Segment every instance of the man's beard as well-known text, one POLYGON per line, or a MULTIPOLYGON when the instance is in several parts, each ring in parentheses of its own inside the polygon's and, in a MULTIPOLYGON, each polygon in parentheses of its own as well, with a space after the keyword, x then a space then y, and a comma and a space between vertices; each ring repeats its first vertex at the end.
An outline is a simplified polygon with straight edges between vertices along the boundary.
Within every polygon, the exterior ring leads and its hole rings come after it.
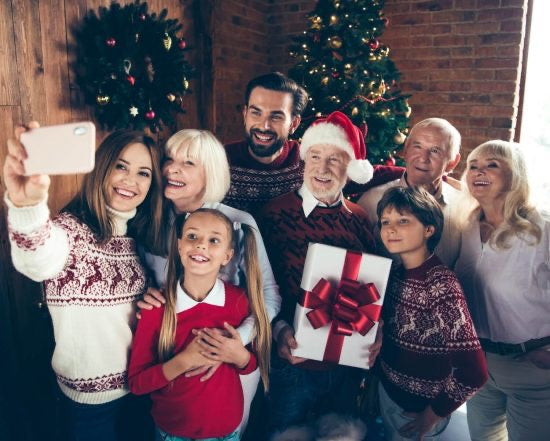
POLYGON ((269 131, 263 131, 256 129, 252 129, 246 133, 247 142, 253 154, 257 156, 262 158, 269 157, 273 155, 280 150, 283 145, 286 141, 286 138, 279 138, 275 132, 269 131), (271 135, 275 137, 274 141, 271 145, 267 146, 259 144, 255 144, 254 141, 253 134, 256 132, 260 134, 271 135))

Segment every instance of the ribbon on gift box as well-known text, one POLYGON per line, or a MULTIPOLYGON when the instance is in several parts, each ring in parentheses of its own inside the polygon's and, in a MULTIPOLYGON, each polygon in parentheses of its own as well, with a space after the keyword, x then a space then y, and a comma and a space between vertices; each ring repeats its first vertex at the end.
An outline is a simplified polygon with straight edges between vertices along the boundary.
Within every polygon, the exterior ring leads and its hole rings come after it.
POLYGON ((351 336, 355 330, 364 337, 379 319, 382 306, 372 304, 381 298, 373 283, 363 284, 357 281, 362 257, 362 253, 347 250, 341 277, 336 290, 322 277, 311 291, 305 291, 299 303, 304 307, 312 309, 306 315, 313 328, 317 329, 330 323, 331 326, 323 357, 323 361, 338 363, 346 335, 351 336))

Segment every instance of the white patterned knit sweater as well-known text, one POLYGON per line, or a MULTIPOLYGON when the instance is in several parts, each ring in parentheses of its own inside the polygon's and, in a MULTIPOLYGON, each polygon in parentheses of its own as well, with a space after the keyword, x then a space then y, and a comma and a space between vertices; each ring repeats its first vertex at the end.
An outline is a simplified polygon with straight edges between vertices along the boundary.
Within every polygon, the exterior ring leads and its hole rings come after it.
POLYGON ((8 208, 9 235, 13 262, 17 270, 35 281, 43 281, 46 300, 52 319, 56 344, 52 364, 61 390, 71 399, 80 403, 95 404, 105 403, 121 397, 128 393, 127 382, 127 366, 132 337, 132 327, 135 311, 134 302, 144 292, 146 285, 145 273, 137 255, 134 240, 125 236, 127 222, 136 212, 122 213, 109 210, 115 225, 116 235, 104 244, 99 244, 90 229, 71 214, 62 213, 51 221, 46 201, 31 207, 17 208, 5 197, 8 208))

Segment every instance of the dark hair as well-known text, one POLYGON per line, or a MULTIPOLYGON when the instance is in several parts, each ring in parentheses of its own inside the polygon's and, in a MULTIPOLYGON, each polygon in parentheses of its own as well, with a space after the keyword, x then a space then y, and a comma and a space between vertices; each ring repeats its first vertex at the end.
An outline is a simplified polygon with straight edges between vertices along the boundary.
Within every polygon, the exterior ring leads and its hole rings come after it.
POLYGON ((245 92, 245 105, 248 106, 251 93, 254 88, 261 87, 270 90, 281 92, 289 93, 293 96, 292 116, 300 116, 305 109, 308 101, 308 94, 304 88, 299 85, 293 80, 287 77, 283 74, 279 72, 273 72, 259 76, 251 80, 247 85, 245 92))
POLYGON ((382 197, 377 206, 378 228, 381 229, 381 218, 383 211, 387 208, 393 208, 401 214, 404 212, 412 214, 415 217, 425 226, 434 226, 434 232, 432 236, 428 238, 427 247, 432 253, 439 242, 443 230, 444 220, 443 213, 439 204, 433 196, 424 189, 419 187, 394 187, 387 190, 382 197))
POLYGON ((136 216, 128 222, 128 235, 136 239, 150 251, 160 253, 161 248, 158 239, 161 226, 162 204, 162 183, 160 163, 160 152, 153 139, 138 131, 120 130, 112 133, 103 140, 95 153, 95 168, 84 177, 81 189, 69 203, 62 210, 72 214, 88 226, 97 237, 100 242, 105 242, 113 236, 113 226, 107 211, 106 188, 108 184, 108 180, 116 165, 119 157, 126 147, 135 143, 143 144, 147 149, 151 157, 152 167, 151 184, 145 199, 137 208, 136 216))

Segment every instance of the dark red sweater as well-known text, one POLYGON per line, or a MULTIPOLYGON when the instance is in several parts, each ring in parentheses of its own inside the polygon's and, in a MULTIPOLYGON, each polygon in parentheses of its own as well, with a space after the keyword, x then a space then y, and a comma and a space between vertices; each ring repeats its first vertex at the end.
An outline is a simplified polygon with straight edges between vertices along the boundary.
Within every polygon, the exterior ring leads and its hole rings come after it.
POLYGON ((275 199, 266 205, 258 218, 258 222, 282 298, 281 312, 275 320, 282 319, 292 325, 298 297, 301 292, 300 286, 305 259, 309 242, 320 243, 363 252, 374 253, 374 244, 370 231, 370 227, 364 211, 356 204, 346 201, 347 210, 342 204, 332 207, 316 207, 306 219, 302 207, 302 199, 295 191, 275 199))
POLYGON ((444 417, 460 406, 486 382, 488 377, 485 358, 471 320, 462 289, 454 273, 450 270, 434 255, 418 267, 407 271, 400 265, 392 273, 383 305, 384 331, 383 345, 377 362, 382 383, 390 398, 406 411, 421 413, 429 404, 437 415, 444 417))
MULTIPOLYGON (((157 346, 164 310, 164 306, 150 311, 143 310, 134 338, 128 374, 130 390, 137 395, 150 393, 153 404, 151 412, 156 425, 169 434, 181 437, 200 438, 221 437, 232 433, 240 423, 243 413, 243 394, 239 374, 247 374, 256 369, 256 359, 253 354, 247 367, 243 371, 223 362, 209 381, 200 382, 200 376, 186 378, 183 374, 170 382, 165 377, 157 357, 157 346)), ((202 303, 177 314, 177 323, 174 353, 180 353, 194 337, 190 330, 206 327, 223 328, 224 321, 236 328, 248 316, 249 312, 247 296, 243 290, 225 282, 225 303, 223 307, 202 303)))
MULTIPOLYGON (((295 190, 299 188, 303 181, 303 163, 300 159, 299 152, 300 144, 296 141, 287 141, 284 145, 281 153, 271 164, 264 164, 257 161, 250 155, 247 140, 227 144, 225 148, 230 166, 231 178, 230 188, 223 202, 228 205, 256 215, 265 204, 276 197, 295 190)), ((366 184, 358 184, 350 181, 344 190, 345 196, 363 193, 373 187, 400 178, 404 168, 376 165, 373 179, 366 184)))

